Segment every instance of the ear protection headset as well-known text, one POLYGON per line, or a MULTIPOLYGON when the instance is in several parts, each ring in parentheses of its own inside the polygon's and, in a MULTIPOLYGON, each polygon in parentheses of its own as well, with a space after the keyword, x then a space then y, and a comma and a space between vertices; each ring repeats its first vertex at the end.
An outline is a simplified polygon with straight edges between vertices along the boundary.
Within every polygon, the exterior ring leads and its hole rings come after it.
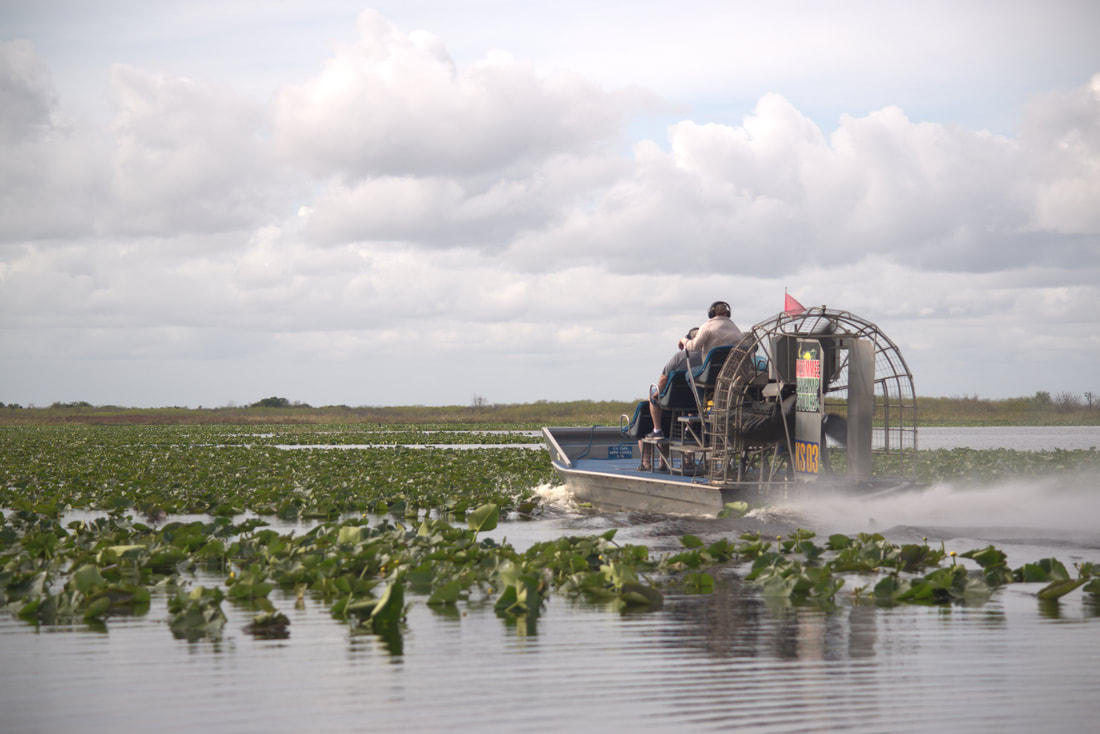
POLYGON ((708 318, 713 318, 717 315, 719 308, 724 307, 726 315, 730 315, 732 311, 728 303, 721 301, 717 301, 712 303, 708 310, 708 318))

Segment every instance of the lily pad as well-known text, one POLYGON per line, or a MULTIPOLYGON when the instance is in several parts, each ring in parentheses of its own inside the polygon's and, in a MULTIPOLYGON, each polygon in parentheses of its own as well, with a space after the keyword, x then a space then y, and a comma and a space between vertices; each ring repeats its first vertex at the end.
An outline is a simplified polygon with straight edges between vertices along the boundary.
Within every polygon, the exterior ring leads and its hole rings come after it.
POLYGON ((467 524, 469 529, 477 532, 493 530, 497 527, 500 509, 498 505, 490 503, 483 505, 468 513, 467 518, 467 524))

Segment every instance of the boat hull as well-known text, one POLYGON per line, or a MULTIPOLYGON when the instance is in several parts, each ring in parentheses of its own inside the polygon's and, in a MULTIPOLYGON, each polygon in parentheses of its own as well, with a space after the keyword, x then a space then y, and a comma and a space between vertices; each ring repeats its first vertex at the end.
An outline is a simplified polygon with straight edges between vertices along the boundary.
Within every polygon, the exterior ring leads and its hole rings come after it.
POLYGON ((832 492, 869 497, 914 489, 922 486, 903 479, 887 479, 860 482, 823 480, 810 483, 797 481, 712 483, 701 477, 682 476, 641 470, 637 443, 626 438, 616 427, 597 426, 588 428, 543 427, 543 436, 549 451, 553 467, 565 486, 578 501, 586 502, 602 509, 637 511, 665 514, 716 515, 730 502, 766 503, 791 499, 808 490, 816 494, 832 492))
POLYGON ((640 511, 667 514, 713 515, 724 509, 725 503, 739 500, 752 501, 762 498, 758 485, 745 483, 737 486, 721 486, 708 483, 703 477, 682 476, 640 470, 637 444, 624 438, 617 428, 597 426, 590 428, 543 428, 543 435, 549 449, 553 466, 566 487, 577 500, 590 503, 604 509, 640 511))
POLYGON ((595 471, 573 470, 555 464, 555 468, 566 487, 576 499, 605 509, 638 511, 665 514, 713 515, 721 511, 727 501, 733 501, 739 496, 750 497, 750 493, 706 485, 681 482, 667 479, 621 476, 595 471))

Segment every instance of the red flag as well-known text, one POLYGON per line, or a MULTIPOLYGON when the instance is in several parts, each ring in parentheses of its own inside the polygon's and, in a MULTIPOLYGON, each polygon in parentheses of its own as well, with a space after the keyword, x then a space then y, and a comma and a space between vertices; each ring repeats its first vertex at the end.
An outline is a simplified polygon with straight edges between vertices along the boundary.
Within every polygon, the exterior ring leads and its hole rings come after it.
POLYGON ((799 302, 788 294, 785 293, 785 306, 784 310, 788 315, 792 315, 800 313, 806 310, 799 302))

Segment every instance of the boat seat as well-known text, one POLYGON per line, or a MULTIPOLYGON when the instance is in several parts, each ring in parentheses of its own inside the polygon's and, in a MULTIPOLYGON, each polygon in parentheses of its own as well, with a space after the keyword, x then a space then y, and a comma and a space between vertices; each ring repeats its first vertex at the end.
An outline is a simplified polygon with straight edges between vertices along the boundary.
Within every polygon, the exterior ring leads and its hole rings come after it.
MULTIPOLYGON (((653 430, 653 423, 648 401, 640 401, 637 405, 629 424, 625 423, 626 414, 620 420, 620 430, 625 438, 637 441, 642 439, 653 430)), ((662 429, 667 435, 671 428, 671 416, 662 414, 662 429)))
POLYGON ((717 386, 717 381, 726 363, 730 360, 739 365, 742 378, 754 381, 764 374, 766 379, 768 364, 767 358, 757 353, 749 354, 754 345, 753 337, 744 337, 738 344, 712 348, 706 359, 692 374, 697 387, 709 392, 717 386))
POLYGON ((697 387, 706 388, 716 385, 718 377, 728 357, 735 348, 733 345, 725 345, 712 348, 707 354, 703 362, 692 370, 692 376, 697 387))
POLYGON ((696 408, 696 397, 693 393, 693 389, 687 376, 687 370, 677 370, 670 372, 664 388, 658 396, 656 403, 663 411, 690 410, 696 408))
POLYGON ((637 405, 633 415, 629 423, 625 423, 627 415, 623 415, 620 420, 620 432, 627 438, 639 440, 651 431, 653 424, 647 401, 640 401, 637 405))

